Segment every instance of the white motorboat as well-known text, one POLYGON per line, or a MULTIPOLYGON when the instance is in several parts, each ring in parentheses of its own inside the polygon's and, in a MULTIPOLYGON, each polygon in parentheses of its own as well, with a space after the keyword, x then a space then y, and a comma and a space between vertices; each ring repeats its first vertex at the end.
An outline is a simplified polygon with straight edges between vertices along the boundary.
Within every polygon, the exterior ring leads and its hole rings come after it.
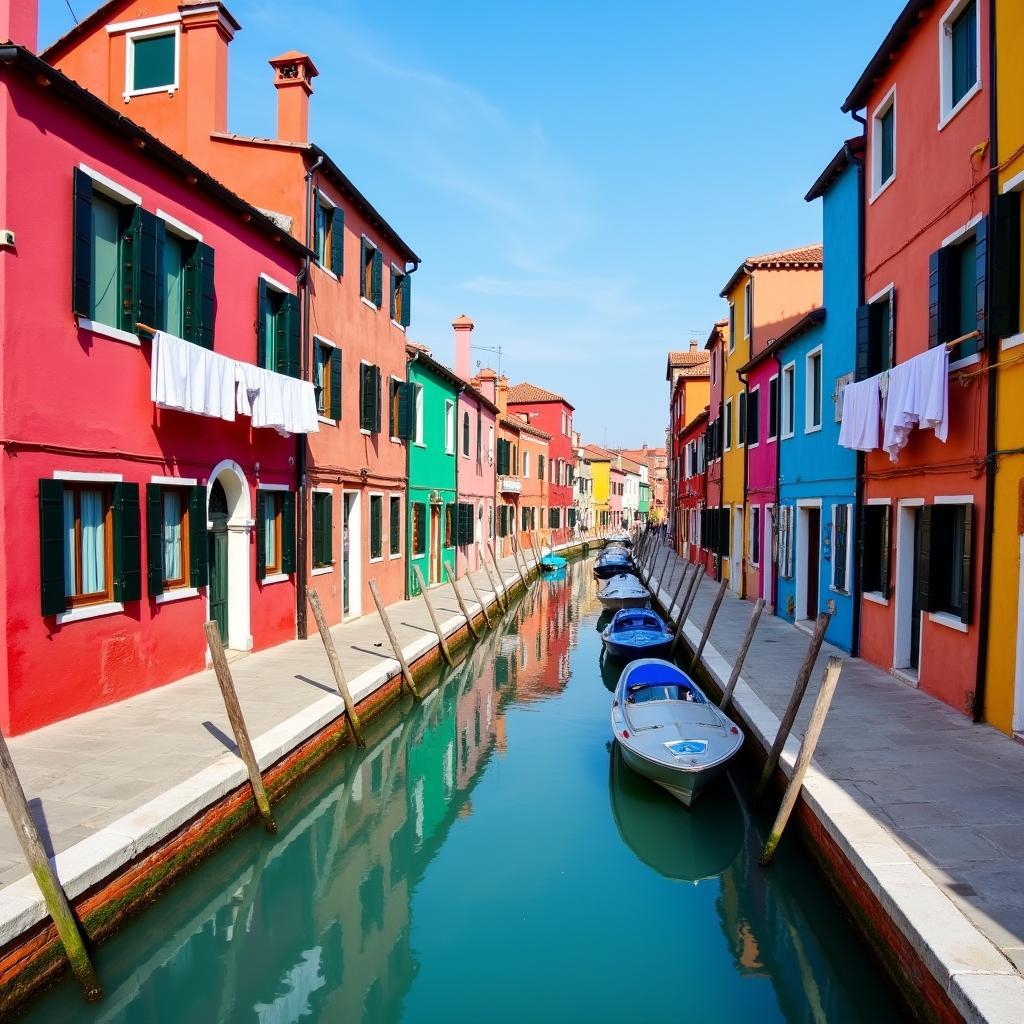
POLYGON ((610 609, 633 608, 645 608, 649 606, 650 594, 646 587, 632 574, 623 573, 609 577, 597 596, 603 607, 610 609))

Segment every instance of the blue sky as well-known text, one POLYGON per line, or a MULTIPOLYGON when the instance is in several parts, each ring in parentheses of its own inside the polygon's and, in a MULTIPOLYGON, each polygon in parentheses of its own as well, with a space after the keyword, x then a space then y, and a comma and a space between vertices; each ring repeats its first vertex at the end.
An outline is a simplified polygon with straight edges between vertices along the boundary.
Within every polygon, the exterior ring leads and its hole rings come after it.
MULTIPOLYGON (((412 337, 452 362, 451 320, 464 311, 474 319, 477 345, 503 348, 502 371, 562 393, 577 407, 575 423, 588 440, 615 445, 662 444, 667 417, 666 352, 706 335, 725 310, 718 291, 746 255, 820 240, 820 203, 806 205, 802 195, 856 124, 838 108, 901 8, 903 0, 736 0, 732 3, 517 0, 506 5, 460 2, 371 4, 231 1, 228 6, 243 27, 231 47, 230 128, 245 133, 273 135, 276 102, 267 58, 293 48, 310 53, 320 70, 311 110, 311 133, 424 260, 414 279, 412 337)), ((65 0, 41 0, 40 42, 46 44, 73 24, 65 0)), ((69 0, 79 18, 89 13, 95 0, 69 0)), ((473 358, 494 366, 498 355, 480 350, 473 358)))

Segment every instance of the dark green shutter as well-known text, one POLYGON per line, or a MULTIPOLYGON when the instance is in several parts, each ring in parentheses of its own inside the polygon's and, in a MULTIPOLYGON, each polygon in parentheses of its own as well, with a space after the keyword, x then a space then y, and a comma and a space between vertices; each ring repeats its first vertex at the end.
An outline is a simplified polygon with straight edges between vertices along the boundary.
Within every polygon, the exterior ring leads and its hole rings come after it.
POLYGON ((371 299, 379 308, 382 304, 382 266, 383 260, 381 250, 374 250, 372 266, 372 295, 371 299))
POLYGON ((942 313, 941 306, 941 287, 940 283, 941 269, 941 250, 937 250, 929 256, 929 308, 928 331, 928 344, 930 348, 935 346, 945 339, 940 338, 942 313))
POLYGON ((871 361, 870 351, 871 333, 871 306, 866 304, 857 307, 856 314, 856 381, 862 381, 870 377, 871 361))
POLYGON ((137 207, 133 214, 131 230, 134 252, 132 282, 133 304, 131 309, 127 310, 128 322, 124 329, 136 333, 135 323, 142 323, 159 328, 164 328, 164 310, 163 261, 165 237, 164 222, 148 211, 137 207))
POLYGON ((258 281, 256 330, 257 336, 257 365, 266 369, 267 356, 266 349, 266 329, 268 294, 267 282, 261 277, 258 281))
POLYGON ((280 313, 277 319, 277 372, 298 379, 301 375, 300 356, 300 310, 297 296, 289 293, 283 296, 280 313))
MULTIPOLYGON (((92 180, 82 169, 74 168, 73 173, 73 233, 72 256, 72 312, 89 319, 92 314, 93 221, 92 210, 92 180)), ((63 611, 63 575, 61 581, 61 599, 63 611)))
POLYGON ((148 594, 152 597, 160 595, 164 589, 163 538, 163 510, 162 491, 159 485, 150 483, 146 485, 146 516, 148 594))
POLYGON ((389 293, 390 309, 389 314, 392 321, 396 321, 396 296, 400 283, 400 275, 392 268, 390 275, 390 284, 389 293))
POLYGON ((399 410, 398 437, 407 440, 412 438, 414 426, 413 418, 414 398, 414 385, 406 382, 398 382, 399 396, 398 404, 399 410))
POLYGON ((973 341, 962 343, 959 349, 959 357, 962 358, 980 351, 986 345, 987 331, 987 286, 988 246, 987 217, 983 216, 975 228, 975 239, 976 259, 975 263, 976 301, 976 328, 980 336, 973 341))
POLYGON ((932 557, 932 505, 923 505, 918 512, 918 551, 916 571, 918 604, 921 611, 931 611, 930 572, 930 564, 932 557))
POLYGON ((362 236, 360 248, 360 264, 359 268, 360 290, 360 296, 369 299, 372 297, 366 292, 366 261, 369 244, 366 238, 362 236))
POLYGON ((888 343, 888 357, 887 368, 892 368, 896 363, 896 354, 895 350, 897 314, 896 305, 897 295, 896 288, 890 290, 888 298, 889 311, 888 326, 888 339, 882 339, 888 343))
POLYGON ((141 538, 139 496, 139 488, 136 483, 115 483, 113 490, 114 574, 114 599, 123 603, 141 600, 141 559, 140 550, 141 538))
POLYGON ((370 497, 370 558, 377 558, 382 556, 382 517, 383 499, 379 497, 370 497))
POLYGON ((382 418, 382 376, 379 367, 373 366, 373 380, 374 406, 375 410, 372 430, 376 433, 380 433, 382 418))
POLYGON ((373 401, 372 394, 373 368, 370 364, 360 363, 360 429, 368 431, 372 429, 373 417, 373 401))
POLYGON ((331 352, 330 359, 330 402, 329 417, 340 421, 342 417, 342 351, 335 347, 331 352))
POLYGON ((286 574, 294 573, 296 569, 296 531, 295 508, 295 492, 291 491, 281 492, 281 514, 282 518, 281 531, 281 542, 282 546, 281 557, 282 572, 286 574))
POLYGON ((400 530, 401 508, 401 501, 392 501, 390 504, 390 554, 399 554, 401 534, 400 530))
POLYGON ((256 579, 262 581, 266 576, 266 493, 258 489, 256 493, 256 579))
POLYGON ((46 616, 58 614, 66 610, 64 546, 64 483, 58 480, 39 479, 40 569, 41 615, 46 616))
POLYGON ((321 494, 314 493, 313 497, 312 522, 312 535, 313 567, 319 567, 324 564, 322 555, 324 528, 324 515, 323 508, 325 503, 321 494))
POLYGON ((401 282, 402 296, 402 309, 401 324, 405 327, 409 327, 411 320, 411 275, 407 273, 403 275, 401 282))
POLYGON ((140 247, 140 234, 141 208, 136 206, 120 208, 119 215, 120 233, 120 246, 119 250, 120 268, 121 301, 119 312, 119 325, 122 330, 133 332, 136 308, 138 251, 140 247))
POLYGON ((960 614, 961 621, 965 624, 969 624, 970 620, 972 584, 972 555, 973 533, 973 504, 969 503, 963 507, 963 527, 961 573, 960 614))
POLYGON ((201 485, 189 487, 189 525, 190 583, 193 588, 206 587, 209 581, 207 514, 207 487, 201 485))
POLYGON ((338 277, 342 276, 344 269, 344 210, 336 205, 331 211, 332 225, 332 243, 330 257, 330 268, 338 277))
MULTIPOLYGON (((208 244, 197 242, 192 245, 184 267, 184 302, 183 331, 185 339, 208 349, 213 350, 213 339, 215 296, 214 281, 214 250, 208 244)), ((260 278, 258 296, 258 354, 263 352, 265 344, 265 329, 264 312, 266 297, 266 283, 260 278)))
POLYGON ((1021 194, 1017 192, 997 195, 993 218, 994 228, 992 252, 992 275, 990 327, 995 337, 1003 338, 1012 336, 1020 330, 1021 219, 1021 194))
POLYGON ((879 561, 879 571, 880 591, 885 598, 889 597, 890 551, 890 529, 891 507, 886 505, 881 507, 880 538, 878 555, 879 561))
POLYGON ((321 502, 323 513, 321 558, 324 565, 330 565, 333 560, 333 495, 324 495, 321 502))

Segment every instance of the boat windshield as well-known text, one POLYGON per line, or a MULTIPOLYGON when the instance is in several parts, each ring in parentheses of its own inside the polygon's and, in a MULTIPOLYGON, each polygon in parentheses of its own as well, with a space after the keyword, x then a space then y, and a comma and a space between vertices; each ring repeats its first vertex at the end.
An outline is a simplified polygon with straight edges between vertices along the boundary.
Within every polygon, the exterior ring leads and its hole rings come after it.
POLYGON ((670 700, 701 703, 702 699, 697 693, 682 685, 674 684, 644 684, 635 688, 630 688, 627 698, 628 702, 632 704, 670 700))
POLYGON ((659 628, 659 622, 650 615, 632 615, 621 617, 616 623, 616 628, 620 630, 635 630, 640 629, 651 630, 655 630, 659 628))

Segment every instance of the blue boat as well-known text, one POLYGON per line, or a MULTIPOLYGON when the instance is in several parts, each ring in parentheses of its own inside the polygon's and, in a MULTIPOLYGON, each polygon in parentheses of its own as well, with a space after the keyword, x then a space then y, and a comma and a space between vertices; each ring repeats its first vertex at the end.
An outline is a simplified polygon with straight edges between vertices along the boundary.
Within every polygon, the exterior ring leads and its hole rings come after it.
POLYGON ((559 569, 564 569, 567 565, 567 561, 564 557, 549 553, 542 557, 540 563, 541 570, 546 573, 555 571, 559 569))
POLYGON ((605 549, 596 559, 593 570, 594 576, 600 579, 606 579, 622 573, 629 573, 636 574, 630 555, 624 548, 605 549))
POLYGON ((638 608, 623 608, 617 612, 602 634, 603 642, 609 655, 628 660, 640 657, 654 657, 666 652, 672 640, 672 633, 659 615, 650 609, 638 608))

